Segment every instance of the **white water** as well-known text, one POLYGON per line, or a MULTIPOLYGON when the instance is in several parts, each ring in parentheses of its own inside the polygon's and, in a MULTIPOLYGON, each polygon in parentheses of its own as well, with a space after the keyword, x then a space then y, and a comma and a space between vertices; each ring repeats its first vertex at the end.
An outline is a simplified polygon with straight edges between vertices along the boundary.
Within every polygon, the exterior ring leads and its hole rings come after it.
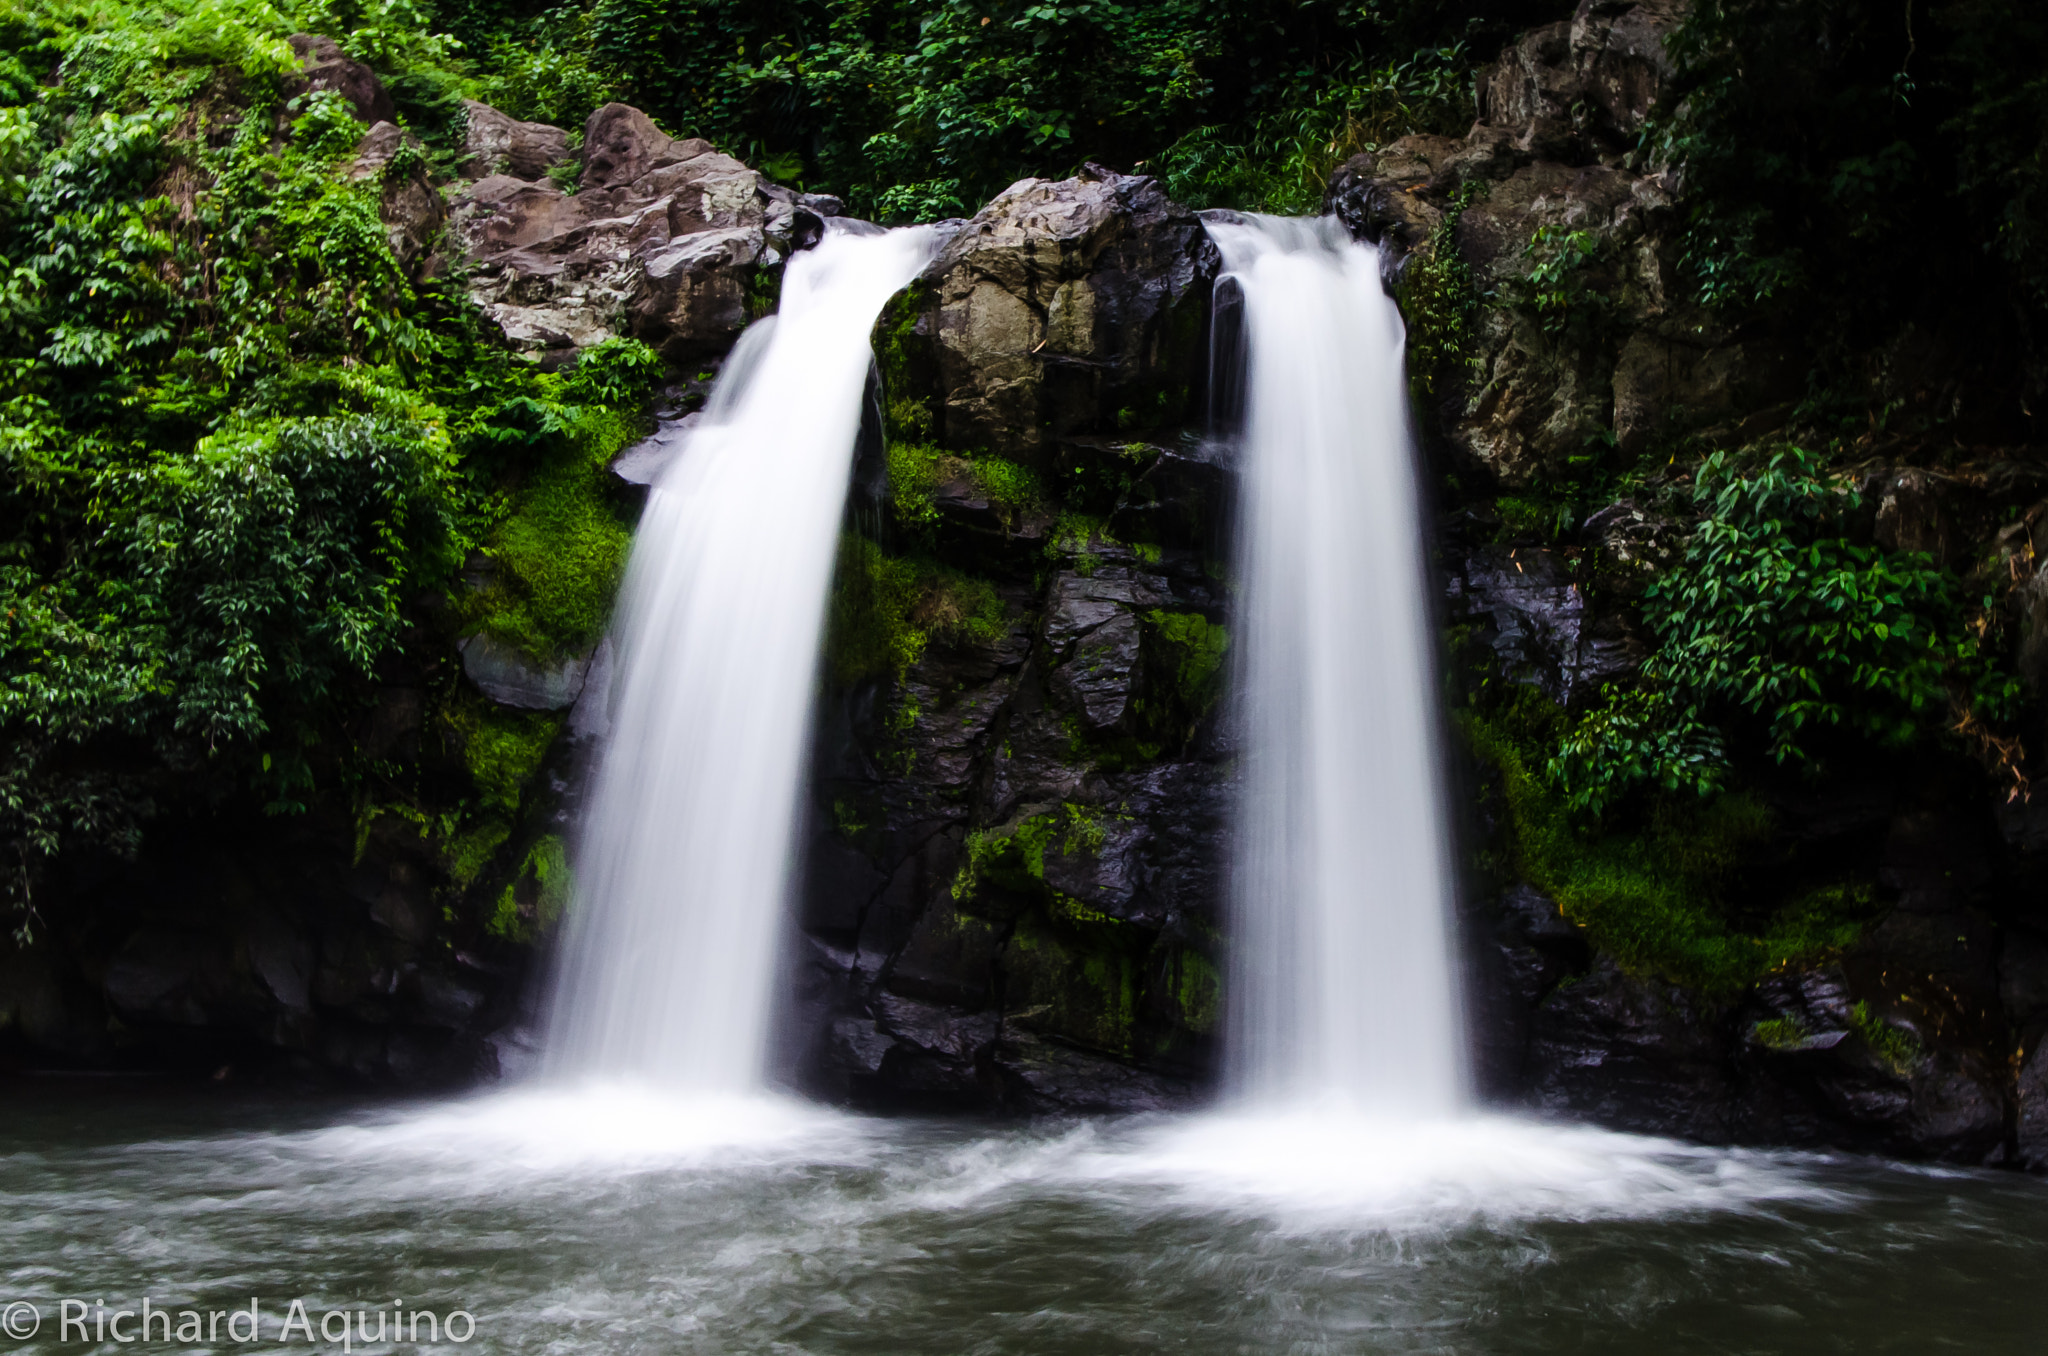
POLYGON ((1421 516, 1406 409, 1402 319, 1380 282, 1376 250, 1350 242, 1337 221, 1253 217, 1208 224, 1227 271, 1242 289, 1246 356, 1238 538, 1239 714, 1244 776, 1235 832, 1226 1087, 1240 1105, 1269 1111, 1309 1105, 1376 1118, 1430 1123, 1458 1112, 1464 1100, 1464 1044, 1451 938, 1452 868, 1445 813, 1421 516))
POLYGON ((700 1093, 745 1094, 762 1080, 820 638, 870 359, 869 333, 881 306, 928 262, 935 238, 925 229, 864 235, 838 230, 788 263, 779 315, 765 334, 750 330, 685 451, 656 479, 640 526, 613 628, 617 656, 608 732, 576 861, 579 885, 551 1007, 546 1065, 556 1074, 633 1076, 700 1093))

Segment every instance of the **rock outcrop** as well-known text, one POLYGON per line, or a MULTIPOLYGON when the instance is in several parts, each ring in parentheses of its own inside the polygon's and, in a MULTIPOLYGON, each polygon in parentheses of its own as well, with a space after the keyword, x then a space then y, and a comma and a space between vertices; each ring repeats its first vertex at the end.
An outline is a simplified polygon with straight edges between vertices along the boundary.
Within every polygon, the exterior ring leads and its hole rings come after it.
POLYGON ((346 172, 351 181, 377 181, 380 186, 379 208, 391 252, 401 265, 416 272, 438 241, 446 219, 443 200, 427 174, 425 156, 419 142, 390 121, 376 123, 360 143, 346 172))
POLYGON ((1479 120, 1466 137, 1410 136, 1348 161, 1332 179, 1328 203, 1358 236, 1381 243, 1385 273, 1400 294, 1438 247, 1439 227, 1455 218, 1446 243, 1472 272, 1474 287, 1508 302, 1484 308, 1458 357, 1460 368, 1438 383, 1435 422, 1449 446, 1510 488, 1529 485, 1612 439, 1629 455, 1675 436, 1719 424, 1740 423, 1745 436, 1781 421, 1799 387, 1784 347, 1767 334, 1739 333, 1692 301, 1680 274, 1680 218, 1672 176, 1634 167, 1629 152, 1672 72, 1661 40, 1687 7, 1679 0, 1632 4, 1584 0, 1573 19, 1530 31, 1480 77, 1479 120))
POLYGON ((1169 200, 1154 180, 1092 168, 1077 178, 1056 182, 1029 179, 1012 186, 959 228, 920 280, 885 319, 883 347, 899 367, 891 398, 918 400, 932 438, 949 447, 980 450, 1048 469, 1060 439, 1079 433, 1137 431, 1201 420, 1196 401, 1206 348, 1210 289, 1219 259, 1195 215, 1169 200))
POLYGON ((450 212, 452 246, 469 270, 469 293, 516 347, 552 366, 569 363, 583 350, 614 336, 642 338, 678 365, 721 353, 771 300, 780 265, 790 252, 816 241, 837 201, 794 194, 698 139, 671 139, 640 111, 615 102, 592 113, 584 132, 581 173, 572 193, 546 173, 556 153, 552 140, 481 105, 472 109, 469 172, 484 175, 453 194, 450 212))

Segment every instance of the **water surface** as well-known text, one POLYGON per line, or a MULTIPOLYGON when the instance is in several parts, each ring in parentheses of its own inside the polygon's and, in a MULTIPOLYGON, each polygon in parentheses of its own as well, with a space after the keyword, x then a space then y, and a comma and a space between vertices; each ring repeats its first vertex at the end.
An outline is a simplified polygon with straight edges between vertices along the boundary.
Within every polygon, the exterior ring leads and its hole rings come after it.
MULTIPOLYGON (((628 1092, 510 1093, 439 1105, 358 1107, 162 1089, 35 1082, 11 1084, 0 1134, 0 1303, 27 1298, 51 1314, 64 1296, 207 1310, 261 1300, 269 1348, 292 1299, 310 1311, 405 1306, 476 1314, 471 1350, 502 1352, 864 1353, 1695 1352, 2035 1352, 2047 1321, 2048 1187, 2033 1178, 1825 1156, 1716 1151, 1583 1130, 1481 1120, 1409 1132, 1317 1119, 1093 1121, 1027 1127, 861 1119, 765 1099, 680 1103, 628 1092)), ((61 1351, 53 1320, 20 1351, 61 1351)))

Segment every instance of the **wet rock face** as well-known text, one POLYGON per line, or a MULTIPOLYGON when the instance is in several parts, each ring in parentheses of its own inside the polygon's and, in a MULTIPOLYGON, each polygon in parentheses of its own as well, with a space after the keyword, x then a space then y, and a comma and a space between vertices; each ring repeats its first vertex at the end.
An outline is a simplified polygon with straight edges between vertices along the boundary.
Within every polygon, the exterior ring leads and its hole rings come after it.
POLYGON ((861 1105, 1031 1112, 1159 1109, 1189 1103, 1210 1075, 1219 1002, 1217 950, 1228 773, 1214 711, 1166 748, 1140 741, 1142 709, 1162 700, 1163 664, 1153 662, 1160 616, 1220 614, 1221 598, 1195 552, 1165 550, 1149 561, 1114 543, 1097 543, 1091 558, 1054 568, 1042 586, 1005 585, 1012 625, 993 646, 929 650, 902 678, 836 694, 825 715, 802 923, 806 934, 787 1055, 807 1087, 861 1105))
POLYGON ((1627 614, 1613 607, 1591 607, 1564 558, 1543 547, 1482 545, 1471 548, 1446 584, 1451 619, 1475 625, 1475 637, 1490 652, 1494 669, 1509 680, 1534 684, 1560 706, 1582 706, 1595 697, 1603 685, 1635 674, 1649 651, 1627 614))
POLYGON ((1079 432, 1148 429, 1201 417, 1196 405, 1206 361, 1206 316, 1219 258, 1194 214, 1171 202, 1153 180, 1094 169, 1059 183, 1027 179, 1006 190, 954 234, 907 303, 912 315, 894 318, 909 349, 891 395, 916 397, 927 405, 935 438, 951 447, 983 450, 1042 467, 1049 464, 1059 438, 1079 432))
POLYGON ((466 164, 485 175, 453 195, 450 214, 453 244, 472 269, 470 293, 514 345, 551 365, 567 363, 585 348, 621 334, 641 338, 678 363, 724 352, 753 316, 752 294, 792 250, 814 242, 836 203, 799 198, 699 139, 670 139, 637 109, 610 103, 592 115, 586 127, 579 185, 572 195, 546 177, 556 143, 533 124, 518 124, 479 104, 470 112, 474 152, 466 164))

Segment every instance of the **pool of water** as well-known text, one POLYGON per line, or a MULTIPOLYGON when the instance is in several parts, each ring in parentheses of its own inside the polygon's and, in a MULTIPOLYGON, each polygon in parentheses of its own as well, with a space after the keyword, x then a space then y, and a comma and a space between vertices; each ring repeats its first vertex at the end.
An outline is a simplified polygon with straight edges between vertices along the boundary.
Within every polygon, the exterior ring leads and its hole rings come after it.
POLYGON ((856 1118, 771 1099, 703 1104, 613 1088, 504 1092, 437 1104, 363 1106, 40 1079, 0 1087, 0 1307, 27 1302, 43 1316, 34 1337, 0 1336, 0 1351, 123 1350, 92 1328, 100 1314, 151 1306, 200 1315, 258 1307, 259 1339, 131 1342, 149 1350, 311 1349, 303 1329, 286 1327, 296 1300, 309 1325, 348 1323, 352 1350, 411 1349, 354 1336, 396 1313, 473 1316, 467 1350, 502 1352, 856 1353, 1427 1352, 1726 1353, 2038 1352, 2048 1345, 2048 1183, 2009 1174, 1916 1167, 1845 1157, 1717 1150, 1498 1117, 1400 1128, 1333 1115, 1105 1120, 1022 1126, 856 1118), (86 1324, 60 1332, 66 1299, 86 1324))

